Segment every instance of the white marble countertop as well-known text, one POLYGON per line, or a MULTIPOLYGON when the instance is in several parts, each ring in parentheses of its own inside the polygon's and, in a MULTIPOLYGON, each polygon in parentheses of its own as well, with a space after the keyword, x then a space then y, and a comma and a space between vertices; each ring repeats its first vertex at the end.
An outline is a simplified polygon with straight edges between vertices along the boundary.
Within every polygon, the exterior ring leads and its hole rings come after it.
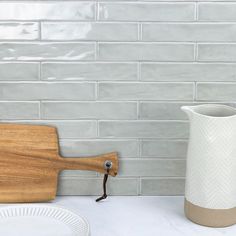
POLYGON ((171 236, 217 236, 221 235, 228 236, 228 235, 232 236, 236 235, 236 225, 225 228, 211 228, 197 225, 186 219, 183 212, 183 197, 137 197, 133 196, 125 197, 108 197, 108 199, 102 202, 98 203, 95 202, 96 197, 88 196, 78 197, 71 197, 58 197, 50 204, 55 204, 63 206, 84 217, 89 221, 91 230, 91 236, 171 236))

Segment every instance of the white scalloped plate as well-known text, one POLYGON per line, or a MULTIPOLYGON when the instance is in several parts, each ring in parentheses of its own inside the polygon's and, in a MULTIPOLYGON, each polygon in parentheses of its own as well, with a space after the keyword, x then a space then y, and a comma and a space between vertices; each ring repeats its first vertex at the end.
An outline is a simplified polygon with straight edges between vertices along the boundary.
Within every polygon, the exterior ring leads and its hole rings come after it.
POLYGON ((25 205, 17 205, 4 207, 0 207, 0 235, 15 236, 55 236, 89 236, 89 226, 88 222, 78 215, 64 208, 56 206, 52 206, 36 204, 29 204, 25 205))

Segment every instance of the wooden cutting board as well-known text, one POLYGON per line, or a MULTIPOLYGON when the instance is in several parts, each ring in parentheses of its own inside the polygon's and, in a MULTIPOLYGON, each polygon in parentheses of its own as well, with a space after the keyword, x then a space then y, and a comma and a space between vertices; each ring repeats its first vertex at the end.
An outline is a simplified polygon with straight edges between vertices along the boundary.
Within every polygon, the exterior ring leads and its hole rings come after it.
POLYGON ((118 160, 117 153, 111 153, 93 157, 83 158, 62 158, 59 153, 59 148, 57 131, 55 127, 40 125, 5 124, 4 124, 0 124, 0 202, 33 202, 48 201, 56 198, 58 175, 61 170, 87 170, 96 171, 102 173, 106 172, 104 165, 104 161, 108 160, 112 161, 112 167, 109 172, 110 175, 115 176, 118 170, 118 160))

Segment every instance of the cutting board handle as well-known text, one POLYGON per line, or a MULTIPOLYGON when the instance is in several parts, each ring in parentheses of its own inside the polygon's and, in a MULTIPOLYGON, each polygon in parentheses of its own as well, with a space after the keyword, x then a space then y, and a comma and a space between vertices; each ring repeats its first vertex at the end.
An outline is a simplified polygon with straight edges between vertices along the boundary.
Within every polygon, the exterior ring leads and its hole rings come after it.
POLYGON ((109 170, 109 175, 114 176, 116 176, 118 171, 118 154, 115 152, 111 152, 113 153, 109 153, 101 155, 91 157, 73 158, 64 158, 60 157, 60 170, 81 170, 96 171, 102 173, 107 173, 107 170, 105 165, 107 161, 108 161, 112 162, 112 166, 109 170))

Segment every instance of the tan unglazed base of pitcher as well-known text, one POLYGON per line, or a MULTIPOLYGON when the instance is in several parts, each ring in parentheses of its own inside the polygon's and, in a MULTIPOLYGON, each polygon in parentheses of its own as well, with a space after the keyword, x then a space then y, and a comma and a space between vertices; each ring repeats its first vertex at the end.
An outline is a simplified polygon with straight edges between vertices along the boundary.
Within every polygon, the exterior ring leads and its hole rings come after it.
POLYGON ((185 200, 185 205, 184 203, 185 213, 186 217, 195 223, 206 226, 213 227, 225 227, 236 224, 236 206, 235 208, 225 209, 212 209, 200 207, 196 205, 193 204, 186 199, 185 200))

